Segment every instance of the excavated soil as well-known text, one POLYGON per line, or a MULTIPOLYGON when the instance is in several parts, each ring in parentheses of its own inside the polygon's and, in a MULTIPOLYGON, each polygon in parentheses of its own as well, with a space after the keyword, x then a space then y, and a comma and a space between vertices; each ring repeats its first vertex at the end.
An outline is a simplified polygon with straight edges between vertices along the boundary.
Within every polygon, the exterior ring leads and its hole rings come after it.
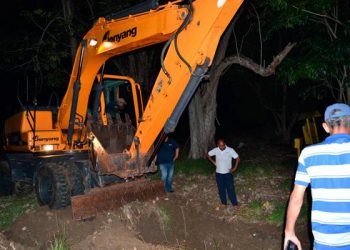
MULTIPOLYGON (((12 226, 0 234, 0 249, 49 249, 55 238, 64 237, 72 250, 85 249, 132 249, 206 249, 204 250, 233 249, 251 250, 258 249, 281 249, 283 229, 283 223, 272 223, 262 222, 261 217, 273 207, 272 199, 287 202, 289 193, 288 189, 279 189, 281 182, 291 181, 293 170, 287 173, 277 173, 273 176, 256 178, 251 182, 237 174, 236 183, 238 198, 241 204, 239 208, 230 207, 223 209, 218 206, 219 203, 214 174, 207 176, 187 176, 179 174, 175 174, 175 192, 168 195, 164 198, 156 198, 150 201, 128 203, 118 210, 100 214, 94 219, 86 221, 73 221, 70 208, 59 210, 50 210, 46 207, 41 207, 37 210, 28 212, 17 219, 12 226), (257 199, 263 202, 263 210, 260 219, 252 214, 250 205, 251 201, 257 199)), ((302 221, 297 225, 298 233, 304 249, 310 249, 310 239, 308 231, 308 223, 302 221)), ((287 157, 282 154, 274 154, 280 157, 287 157)), ((247 161, 257 159, 245 157, 247 161)))

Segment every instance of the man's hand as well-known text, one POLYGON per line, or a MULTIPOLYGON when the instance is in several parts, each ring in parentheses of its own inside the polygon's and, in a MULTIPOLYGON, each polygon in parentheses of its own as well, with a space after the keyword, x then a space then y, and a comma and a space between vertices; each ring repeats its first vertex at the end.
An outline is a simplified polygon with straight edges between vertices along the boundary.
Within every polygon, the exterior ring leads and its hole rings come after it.
POLYGON ((233 173, 237 170, 237 166, 233 166, 230 171, 232 173, 233 173))
POLYGON ((230 172, 233 173, 236 171, 240 162, 240 158, 238 156, 235 160, 235 163, 231 168, 230 172))
POLYGON ((292 241, 297 245, 298 249, 298 250, 302 250, 300 242, 296 236, 295 233, 295 225, 303 203, 303 199, 306 187, 298 185, 294 185, 294 187, 292 193, 290 197, 288 206, 286 224, 284 232, 285 232, 284 249, 286 248, 288 240, 292 241))
POLYGON ((178 160, 179 155, 179 148, 176 148, 175 153, 173 160, 174 163, 177 158, 178 160))
POLYGON ((292 241, 293 243, 297 245, 298 249, 298 250, 302 250, 301 244, 300 242, 294 233, 285 233, 284 244, 284 245, 283 249, 286 250, 287 246, 288 240, 292 241))
POLYGON ((215 167, 216 165, 216 160, 215 162, 211 156, 208 155, 210 154, 207 154, 207 158, 215 167))

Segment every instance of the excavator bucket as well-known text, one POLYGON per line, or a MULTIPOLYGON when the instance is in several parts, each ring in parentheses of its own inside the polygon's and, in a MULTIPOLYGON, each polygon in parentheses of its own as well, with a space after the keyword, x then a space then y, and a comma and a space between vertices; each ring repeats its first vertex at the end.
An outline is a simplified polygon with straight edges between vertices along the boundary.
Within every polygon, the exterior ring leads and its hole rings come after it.
POLYGON ((163 182, 142 178, 146 174, 156 172, 156 167, 154 163, 147 168, 145 162, 148 157, 140 155, 133 161, 129 161, 129 155, 123 151, 130 146, 135 130, 132 125, 129 117, 126 113, 124 122, 118 114, 115 120, 109 119, 109 124, 103 127, 100 123, 95 124, 90 122, 88 125, 93 143, 93 149, 92 153, 95 164, 98 164, 98 171, 104 176, 112 175, 125 180, 132 180, 126 182, 109 184, 105 186, 92 188, 88 193, 81 195, 71 197, 71 201, 73 218, 79 220, 84 220, 95 217, 98 212, 109 211, 120 207, 129 202, 137 200, 143 201, 166 195, 163 182))
POLYGON ((82 195, 74 196, 71 198, 73 218, 77 220, 84 220, 96 217, 98 212, 109 211, 120 207, 127 203, 137 200, 144 201, 158 197, 163 197, 165 194, 163 182, 146 179, 139 179, 141 180, 127 182, 119 184, 115 184, 101 188, 94 188, 89 193, 82 195))
POLYGON ((125 122, 118 113, 115 119, 109 119, 109 124, 105 126, 98 123, 89 123, 88 125, 90 132, 90 137, 93 143, 93 148, 91 152, 91 155, 94 162, 98 162, 99 166, 99 172, 106 175, 114 175, 124 179, 139 177, 149 173, 155 173, 157 170, 154 160, 148 167, 146 163, 149 158, 149 154, 139 154, 132 160, 126 149, 129 148, 133 140, 135 130, 128 114, 125 114, 125 122))

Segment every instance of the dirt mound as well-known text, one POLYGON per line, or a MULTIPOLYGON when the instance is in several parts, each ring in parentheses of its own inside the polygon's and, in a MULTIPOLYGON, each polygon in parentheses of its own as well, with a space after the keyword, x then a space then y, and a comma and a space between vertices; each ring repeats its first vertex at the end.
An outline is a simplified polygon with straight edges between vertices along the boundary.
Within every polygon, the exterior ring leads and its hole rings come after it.
POLYGON ((8 239, 4 234, 0 233, 0 249, 5 250, 35 250, 32 248, 23 246, 23 245, 17 242, 12 241, 8 240, 8 239))
POLYGON ((116 211, 116 213, 106 213, 98 215, 95 219, 87 221, 79 221, 73 220, 70 208, 59 210, 51 210, 42 206, 39 210, 22 216, 17 220, 3 236, 4 246, 10 246, 11 243, 14 247, 5 249, 48 249, 52 245, 56 238, 63 237, 72 250, 85 249, 151 249, 169 249, 161 246, 156 246, 143 242, 135 237, 134 233, 127 229, 120 218, 121 211, 116 211), (12 239, 12 243, 6 239, 12 239))
POLYGON ((120 219, 120 216, 110 213, 105 215, 105 221, 100 225, 99 229, 95 231, 80 242, 73 244, 71 247, 72 250, 90 250, 100 249, 113 250, 117 249, 134 250, 140 249, 159 250, 166 250, 170 248, 150 244, 138 239, 133 231, 127 230, 125 226, 120 219))
POLYGON ((236 218, 230 222, 223 219, 217 219, 229 211, 223 210, 208 211, 207 207, 202 207, 201 211, 195 209, 181 197, 173 194, 168 200, 161 201, 155 206, 151 204, 146 205, 145 211, 153 211, 144 213, 141 212, 140 206, 134 206, 130 207, 131 211, 128 212, 139 219, 129 224, 135 225, 135 231, 139 233, 139 237, 149 243, 165 245, 186 249, 252 249, 280 249, 282 227, 268 224, 248 224, 236 218))

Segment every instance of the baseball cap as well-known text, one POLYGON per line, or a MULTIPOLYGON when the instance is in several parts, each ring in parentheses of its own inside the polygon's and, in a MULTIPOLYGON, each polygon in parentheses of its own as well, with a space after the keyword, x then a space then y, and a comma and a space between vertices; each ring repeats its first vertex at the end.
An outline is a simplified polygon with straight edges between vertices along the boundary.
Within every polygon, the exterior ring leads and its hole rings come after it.
POLYGON ((343 117, 344 116, 350 116, 350 108, 347 104, 341 103, 336 103, 327 107, 325 111, 324 117, 325 121, 326 121, 343 117))

